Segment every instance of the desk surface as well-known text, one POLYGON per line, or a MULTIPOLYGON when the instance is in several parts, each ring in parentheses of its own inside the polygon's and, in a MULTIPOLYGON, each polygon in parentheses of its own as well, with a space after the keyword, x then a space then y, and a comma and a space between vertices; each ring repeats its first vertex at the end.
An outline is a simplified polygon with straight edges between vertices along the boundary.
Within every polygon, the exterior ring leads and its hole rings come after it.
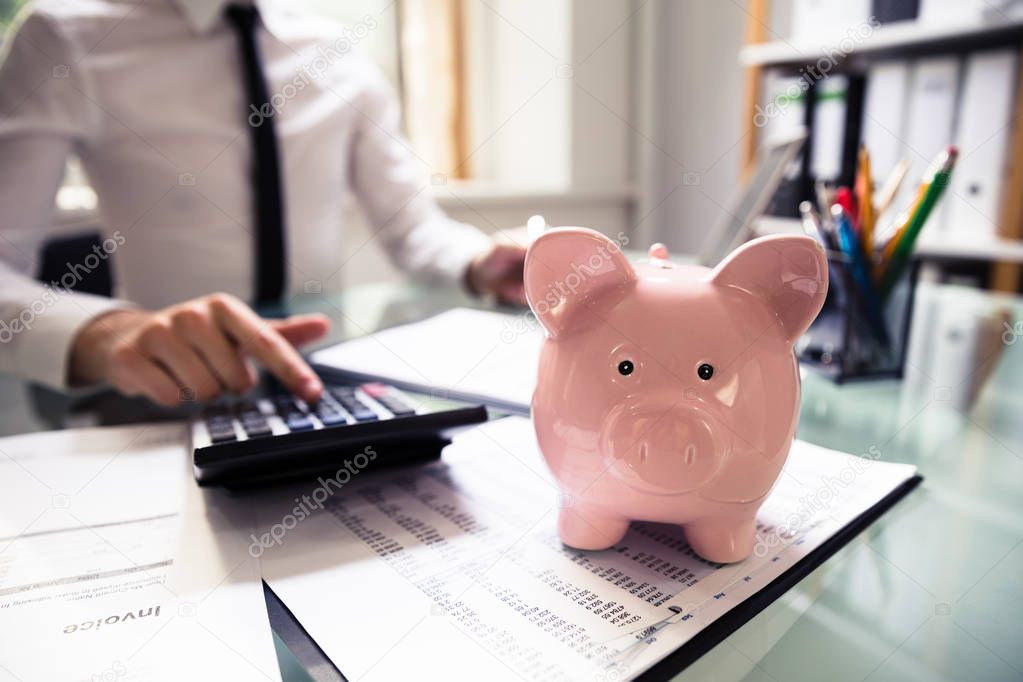
MULTIPOLYGON (((817 444, 854 453, 876 452, 885 460, 914 463, 926 478, 922 486, 808 577, 679 676, 681 680, 933 680, 1020 680, 1023 674, 1023 454, 1023 337, 1006 347, 999 366, 971 412, 961 415, 945 400, 939 386, 925 385, 910 393, 897 381, 879 381, 837 386, 811 373, 805 374, 799 437, 817 444)), ((426 317, 454 305, 474 305, 459 293, 400 284, 357 287, 337 298, 311 296, 295 304, 297 311, 320 310, 333 318, 332 341, 426 317)), ((75 403, 71 400, 3 377, 0 381, 0 435, 59 427, 75 403)), ((323 679, 324 669, 302 670, 315 656, 315 647, 294 643, 294 633, 280 625, 275 639, 285 679, 323 679)), ((1014 301, 1016 319, 1023 319, 1023 306, 1014 301)))

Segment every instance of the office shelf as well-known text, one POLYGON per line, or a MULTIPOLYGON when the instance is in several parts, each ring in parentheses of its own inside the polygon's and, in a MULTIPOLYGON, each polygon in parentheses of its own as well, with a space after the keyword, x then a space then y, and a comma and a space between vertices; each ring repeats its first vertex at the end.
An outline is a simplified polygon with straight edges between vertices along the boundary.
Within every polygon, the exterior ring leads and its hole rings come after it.
MULTIPOLYGON (((929 236, 925 234, 917 243, 913 253, 922 260, 1007 262, 1023 265, 1023 240, 1015 240, 998 237, 989 234, 970 240, 958 234, 929 236)), ((763 216, 754 223, 754 230, 757 235, 802 233, 801 222, 797 219, 763 216)))
POLYGON ((987 45, 996 40, 1023 36, 1023 17, 1009 20, 977 21, 973 23, 945 25, 928 25, 917 22, 903 22, 880 27, 872 32, 870 36, 855 43, 851 52, 841 52, 850 42, 843 36, 836 36, 817 42, 779 40, 748 45, 740 51, 739 60, 743 66, 785 66, 796 67, 810 63, 832 54, 843 53, 846 59, 867 54, 875 56, 899 55, 946 50, 966 49, 974 46, 987 45))
POLYGON ((1002 238, 989 235, 973 241, 968 241, 957 235, 939 241, 931 238, 918 242, 914 252, 919 258, 926 260, 967 260, 1009 262, 1023 265, 1023 241, 1002 238))

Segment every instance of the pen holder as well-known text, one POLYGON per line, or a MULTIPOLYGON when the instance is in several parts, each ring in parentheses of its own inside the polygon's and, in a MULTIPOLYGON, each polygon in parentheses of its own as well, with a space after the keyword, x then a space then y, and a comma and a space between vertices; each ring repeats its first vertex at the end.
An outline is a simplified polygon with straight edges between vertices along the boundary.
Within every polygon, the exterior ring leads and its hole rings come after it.
POLYGON ((868 379, 901 378, 903 374, 919 264, 914 260, 899 279, 887 300, 881 304, 881 315, 887 337, 887 344, 877 329, 876 315, 873 322, 868 302, 854 282, 850 273, 850 258, 844 253, 828 250, 829 276, 829 294, 820 314, 797 344, 797 354, 803 366, 818 372, 837 383, 868 379))

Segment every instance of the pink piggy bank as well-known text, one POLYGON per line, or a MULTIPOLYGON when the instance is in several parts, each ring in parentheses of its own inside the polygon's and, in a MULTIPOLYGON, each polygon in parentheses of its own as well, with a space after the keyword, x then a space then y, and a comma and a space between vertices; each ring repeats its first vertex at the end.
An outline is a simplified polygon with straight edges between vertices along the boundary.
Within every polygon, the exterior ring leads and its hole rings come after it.
POLYGON ((724 563, 742 560, 750 554, 755 540, 755 515, 779 475, 795 434, 800 400, 800 378, 792 346, 820 311, 827 289, 827 262, 821 247, 810 237, 783 235, 755 239, 736 250, 714 269, 669 263, 664 246, 653 246, 649 263, 631 265, 615 243, 590 228, 557 228, 540 235, 530 247, 525 260, 525 292, 531 308, 547 333, 540 357, 538 384, 532 400, 532 414, 540 448, 564 495, 558 523, 561 540, 570 547, 597 551, 621 541, 631 520, 682 524, 690 547, 707 560, 724 563))

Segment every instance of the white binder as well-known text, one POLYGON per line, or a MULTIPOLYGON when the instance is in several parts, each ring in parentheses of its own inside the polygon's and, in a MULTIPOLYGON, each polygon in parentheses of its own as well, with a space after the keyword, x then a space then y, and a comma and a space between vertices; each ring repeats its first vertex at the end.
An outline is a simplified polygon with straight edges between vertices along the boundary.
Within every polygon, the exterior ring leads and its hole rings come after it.
POLYGON ((862 130, 863 141, 870 152, 873 181, 879 187, 884 183, 892 169, 906 153, 903 141, 910 70, 909 62, 905 61, 878 62, 870 68, 867 75, 862 130))
MULTIPOLYGON (((920 181, 927 168, 937 154, 952 144, 960 67, 960 58, 953 56, 941 56, 920 59, 913 65, 905 130, 904 136, 907 157, 911 164, 907 177, 896 197, 894 207, 897 213, 907 209, 915 198, 920 181)), ((943 230, 946 204, 940 202, 928 220, 924 234, 934 234, 943 230)))
POLYGON ((810 166, 811 175, 815 180, 834 181, 841 175, 842 153, 846 122, 848 83, 848 77, 841 75, 833 75, 820 82, 817 87, 813 113, 812 130, 812 144, 810 166))
POLYGON ((1000 49, 973 53, 966 58, 962 95, 959 102, 959 112, 955 143, 959 150, 959 157, 946 198, 946 233, 974 237, 981 235, 993 236, 997 233, 1003 178, 1005 177, 1017 64, 1017 49, 1000 49))

